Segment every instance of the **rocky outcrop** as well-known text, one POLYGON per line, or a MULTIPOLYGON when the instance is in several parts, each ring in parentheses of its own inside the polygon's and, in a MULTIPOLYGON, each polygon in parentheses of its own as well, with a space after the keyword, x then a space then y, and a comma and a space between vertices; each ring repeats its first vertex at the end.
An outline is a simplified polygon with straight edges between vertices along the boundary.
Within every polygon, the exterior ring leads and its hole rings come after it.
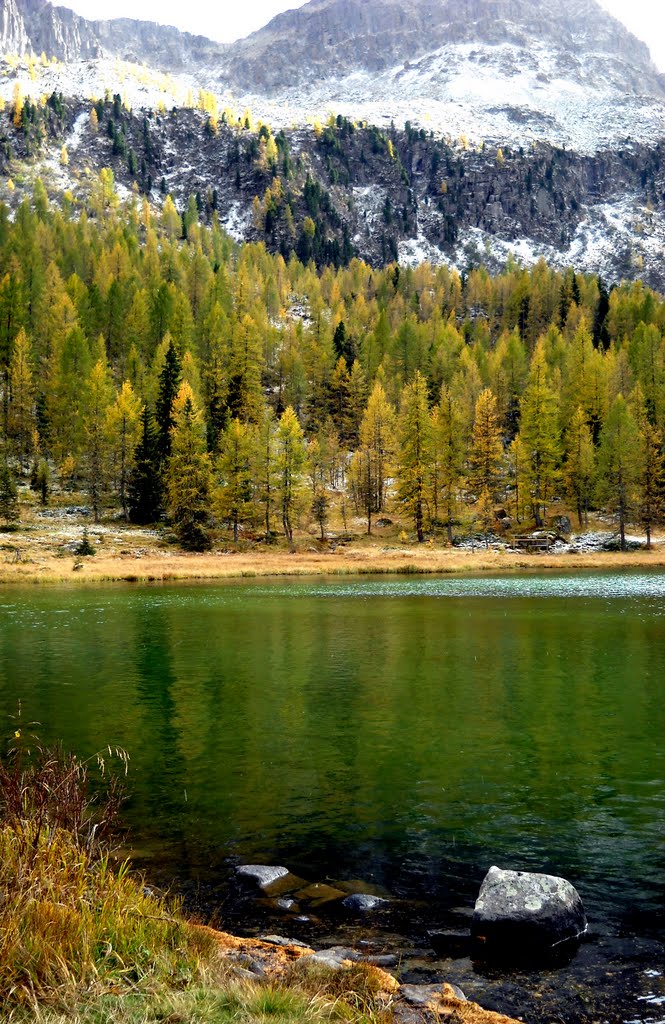
POLYGON ((504 870, 492 866, 485 877, 476 903, 471 926, 472 939, 482 956, 497 957, 503 960, 542 953, 562 944, 579 940, 587 929, 587 921, 581 898, 571 883, 562 878, 544 874, 504 870))

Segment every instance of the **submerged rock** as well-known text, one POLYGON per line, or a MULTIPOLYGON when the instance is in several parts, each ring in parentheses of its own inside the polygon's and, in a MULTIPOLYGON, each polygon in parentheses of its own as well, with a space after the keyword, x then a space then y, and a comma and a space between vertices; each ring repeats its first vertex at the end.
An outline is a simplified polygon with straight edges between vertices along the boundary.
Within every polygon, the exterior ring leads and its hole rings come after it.
POLYGON ((348 896, 342 900, 342 904, 345 908, 354 912, 368 912, 373 910, 382 905, 385 905, 389 902, 384 898, 362 893, 355 893, 348 896))
POLYGON ((241 865, 236 868, 236 874, 241 877, 253 881, 261 888, 266 888, 290 873, 286 867, 281 866, 259 865, 241 865))
POLYGON ((537 955, 562 944, 578 941, 587 929, 587 921, 581 898, 570 882, 562 878, 544 874, 510 871, 491 867, 483 881, 475 907, 471 925, 471 934, 476 947, 488 956, 509 959, 515 956, 537 955))

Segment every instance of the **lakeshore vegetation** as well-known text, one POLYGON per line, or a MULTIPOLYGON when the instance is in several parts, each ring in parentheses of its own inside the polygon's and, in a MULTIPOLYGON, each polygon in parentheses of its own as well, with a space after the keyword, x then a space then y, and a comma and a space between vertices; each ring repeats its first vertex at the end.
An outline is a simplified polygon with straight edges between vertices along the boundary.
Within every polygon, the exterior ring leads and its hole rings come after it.
POLYGON ((44 505, 52 492, 85 492, 96 521, 112 510, 139 524, 167 519, 182 547, 204 551, 219 533, 228 539, 285 537, 290 544, 303 522, 325 537, 333 509, 346 530, 347 518, 362 516, 370 535, 376 522, 396 509, 419 542, 436 535, 451 544, 462 534, 492 535, 502 520, 516 530, 545 527, 551 502, 562 500, 583 528, 592 509, 615 515, 623 547, 629 520, 650 535, 663 519, 663 431, 665 427, 665 301, 638 282, 608 289, 599 278, 537 265, 528 271, 511 262, 495 277, 480 267, 462 275, 443 266, 373 268, 357 259, 341 269, 285 260, 257 244, 236 245, 217 224, 202 226, 193 200, 181 214, 168 196, 159 215, 136 195, 119 207, 110 171, 101 171, 86 212, 51 207, 40 181, 12 218, 0 204, 0 522, 10 525, 21 515, 17 483, 28 483, 44 505))

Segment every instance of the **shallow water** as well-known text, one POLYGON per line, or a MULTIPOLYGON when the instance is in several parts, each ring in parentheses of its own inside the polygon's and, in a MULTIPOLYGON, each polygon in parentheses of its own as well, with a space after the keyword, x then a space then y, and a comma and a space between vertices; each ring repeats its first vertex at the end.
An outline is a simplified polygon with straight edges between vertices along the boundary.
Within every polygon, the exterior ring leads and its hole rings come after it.
MULTIPOLYGON (((224 904, 230 918, 239 911, 226 884, 234 862, 285 863, 307 880, 359 878, 384 887, 411 908, 402 931, 444 924, 449 907, 471 903, 490 864, 565 874, 581 891, 594 927, 605 936, 627 936, 658 944, 663 940, 662 910, 665 898, 665 573, 591 573, 492 577, 339 579, 190 586, 0 589, 0 714, 5 732, 20 699, 25 718, 41 721, 41 733, 86 755, 108 744, 124 746, 131 758, 127 819, 141 863, 224 904)), ((658 1004, 644 1002, 635 1006, 646 1021, 658 1004)))

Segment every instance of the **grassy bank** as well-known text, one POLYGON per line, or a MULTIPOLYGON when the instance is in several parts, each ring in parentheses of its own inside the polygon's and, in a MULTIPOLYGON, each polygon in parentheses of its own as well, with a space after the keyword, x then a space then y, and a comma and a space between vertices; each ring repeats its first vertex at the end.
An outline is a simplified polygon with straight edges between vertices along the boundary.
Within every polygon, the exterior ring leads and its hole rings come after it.
POLYGON ((123 863, 114 865, 107 842, 121 801, 117 773, 104 782, 110 760, 126 766, 123 752, 108 751, 86 763, 57 749, 45 749, 20 726, 14 730, 6 753, 0 760, 0 1020, 7 1021, 80 1022, 84 1024, 144 1024, 148 1021, 226 1022, 235 1021, 315 1022, 381 1020, 387 1016, 394 980, 373 968, 357 967, 341 988, 339 978, 298 968, 307 951, 299 948, 275 948, 255 940, 242 940, 186 920, 175 903, 155 894, 123 863), (261 984, 242 967, 249 955, 266 961, 261 984), (91 769, 103 777, 95 781, 100 800, 91 795, 91 769))
MULTIPOLYGON (((0 584, 27 583, 59 584, 115 581, 138 582, 178 580, 217 580, 250 577, 319 576, 411 573, 446 573, 587 569, 649 568, 665 566, 665 542, 658 536, 651 551, 614 552, 534 553, 478 547, 473 550, 447 547, 442 540, 419 544, 411 539, 398 521, 369 538, 359 530, 322 542, 307 534, 299 535, 291 550, 281 538, 270 544, 248 541, 234 545, 220 537, 211 553, 198 554, 183 552, 158 531, 109 520, 95 526, 84 519, 69 517, 55 509, 48 520, 27 511, 21 523, 10 532, 0 532, 0 584), (87 535, 95 556, 80 556, 76 550, 87 535)), ((607 530, 607 523, 597 522, 591 528, 607 530)))
POLYGON ((176 552, 146 554, 139 559, 117 555, 102 555, 92 559, 43 558, 37 562, 8 560, 0 565, 0 584, 85 584, 116 581, 133 583, 196 580, 205 581, 259 577, 337 576, 397 574, 451 574, 489 572, 643 569, 665 567, 665 549, 660 547, 650 552, 598 552, 567 554, 530 554, 518 552, 470 551, 408 547, 399 550, 371 549, 351 546, 333 554, 272 551, 201 555, 176 552))

